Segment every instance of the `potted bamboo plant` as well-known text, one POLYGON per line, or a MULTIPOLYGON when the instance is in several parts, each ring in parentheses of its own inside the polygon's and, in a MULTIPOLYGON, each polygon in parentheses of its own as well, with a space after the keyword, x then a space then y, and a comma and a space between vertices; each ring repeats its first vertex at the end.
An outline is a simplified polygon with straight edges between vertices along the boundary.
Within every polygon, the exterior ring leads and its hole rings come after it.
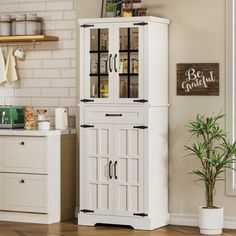
POLYGON ((233 168, 232 165, 235 160, 233 156, 236 152, 236 142, 230 143, 227 139, 226 132, 219 126, 219 121, 223 119, 224 115, 220 114, 214 116, 208 117, 197 115, 194 121, 190 122, 186 125, 189 131, 196 140, 191 146, 184 146, 187 148, 188 152, 187 156, 192 156, 198 159, 200 163, 200 168, 199 168, 190 172, 194 174, 198 177, 196 181, 202 181, 204 185, 205 189, 205 197, 206 205, 203 207, 199 207, 199 223, 200 233, 205 234, 221 234, 223 226, 223 207, 219 207, 215 206, 214 201, 214 197, 216 190, 216 185, 217 181, 224 180, 224 173, 226 168, 233 168))

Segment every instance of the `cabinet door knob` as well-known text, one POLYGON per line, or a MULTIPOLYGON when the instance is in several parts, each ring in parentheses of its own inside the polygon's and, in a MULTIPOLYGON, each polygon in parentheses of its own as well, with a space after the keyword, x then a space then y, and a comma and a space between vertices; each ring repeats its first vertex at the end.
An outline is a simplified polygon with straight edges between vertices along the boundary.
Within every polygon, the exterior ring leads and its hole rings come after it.
POLYGON ((19 183, 25 183, 24 179, 23 179, 19 181, 21 182, 19 183))
POLYGON ((25 144, 26 143, 22 141, 21 143, 20 141, 20 145, 24 146, 25 144))

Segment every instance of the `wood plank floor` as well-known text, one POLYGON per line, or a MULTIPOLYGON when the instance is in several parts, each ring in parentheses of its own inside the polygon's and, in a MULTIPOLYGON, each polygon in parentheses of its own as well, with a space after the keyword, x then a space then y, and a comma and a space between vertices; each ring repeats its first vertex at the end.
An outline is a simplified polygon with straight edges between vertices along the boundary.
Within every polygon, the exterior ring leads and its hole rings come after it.
MULTIPOLYGON (((192 236, 200 235, 198 228, 191 227, 173 226, 169 226, 165 227, 152 231, 146 231, 134 230, 127 227, 123 227, 111 226, 104 225, 93 227, 87 227, 77 226, 76 222, 64 222, 50 225, 32 224, 25 223, 5 222, 0 222, 0 236, 122 236, 173 236, 194 235, 192 236)), ((236 230, 224 230, 224 236, 236 236, 236 230)))

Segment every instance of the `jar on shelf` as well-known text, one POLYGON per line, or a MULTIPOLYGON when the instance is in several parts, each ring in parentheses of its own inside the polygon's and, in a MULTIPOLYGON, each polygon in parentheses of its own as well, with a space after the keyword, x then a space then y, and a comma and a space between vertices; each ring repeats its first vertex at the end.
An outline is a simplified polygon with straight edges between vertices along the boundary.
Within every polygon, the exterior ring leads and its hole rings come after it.
POLYGON ((44 108, 40 109, 37 109, 38 117, 38 121, 45 121, 46 119, 46 117, 47 109, 42 109, 44 108))
POLYGON ((26 23, 25 18, 26 20, 26 15, 24 14, 17 14, 16 17, 15 24, 14 22, 15 26, 15 35, 25 35, 26 31, 26 23))
POLYGON ((11 34, 11 16, 9 15, 1 15, 0 18, 0 35, 3 36, 10 36, 11 34))
POLYGON ((123 59, 123 73, 128 73, 128 59, 123 59))
POLYGON ((41 33, 41 20, 40 22, 37 18, 37 14, 27 14, 26 17, 26 35, 40 35, 41 33))
POLYGON ((33 113, 33 109, 31 105, 27 105, 26 107, 25 105, 24 116, 24 128, 28 130, 34 129, 34 120, 33 113))

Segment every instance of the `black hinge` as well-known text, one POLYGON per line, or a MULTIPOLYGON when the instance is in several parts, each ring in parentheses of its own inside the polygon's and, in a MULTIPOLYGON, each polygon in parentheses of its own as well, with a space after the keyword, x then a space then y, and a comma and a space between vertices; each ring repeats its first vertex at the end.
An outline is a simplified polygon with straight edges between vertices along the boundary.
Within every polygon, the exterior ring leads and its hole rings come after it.
POLYGON ((149 101, 145 99, 136 99, 138 100, 133 100, 133 102, 145 103, 149 101))
POLYGON ((148 25, 148 23, 146 22, 138 22, 140 23, 135 23, 132 25, 136 25, 143 26, 148 25))
POLYGON ((79 26, 83 28, 94 27, 94 25, 92 24, 82 24, 84 25, 79 26))
POLYGON ((92 99, 83 99, 79 101, 83 102, 94 102, 94 100, 92 99))
POLYGON ((133 128, 140 129, 147 129, 149 127, 145 126, 133 126, 133 128))
POLYGON ((83 209, 79 211, 82 211, 80 212, 87 213, 94 213, 94 211, 93 210, 83 209))
POLYGON ((139 216, 143 217, 148 216, 148 214, 142 213, 133 213, 134 216, 139 216))
POLYGON ((95 126, 93 125, 84 125, 86 124, 82 125, 79 127, 86 128, 93 128, 95 126))

